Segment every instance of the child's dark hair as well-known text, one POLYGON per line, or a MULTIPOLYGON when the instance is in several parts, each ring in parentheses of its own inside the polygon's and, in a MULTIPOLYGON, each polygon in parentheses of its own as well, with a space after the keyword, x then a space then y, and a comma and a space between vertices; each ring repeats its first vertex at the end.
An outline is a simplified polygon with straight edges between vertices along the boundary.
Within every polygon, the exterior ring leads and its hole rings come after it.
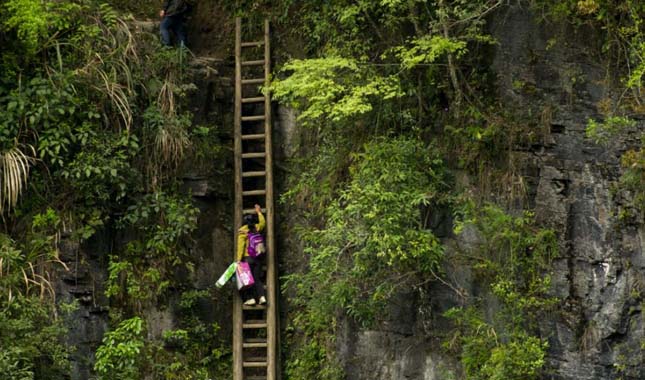
POLYGON ((255 214, 245 214, 243 218, 243 224, 248 226, 248 227, 251 232, 255 232, 256 224, 259 223, 259 219, 257 215, 255 214))

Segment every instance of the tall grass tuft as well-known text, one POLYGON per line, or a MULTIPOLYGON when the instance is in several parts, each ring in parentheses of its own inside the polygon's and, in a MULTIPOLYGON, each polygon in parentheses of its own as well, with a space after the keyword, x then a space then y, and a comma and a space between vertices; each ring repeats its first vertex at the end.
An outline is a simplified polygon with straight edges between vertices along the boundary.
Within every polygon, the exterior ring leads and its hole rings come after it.
MULTIPOLYGON (((0 154, 0 214, 10 210, 16 206, 19 197, 27 183, 30 168, 30 164, 34 159, 28 156, 24 153, 16 146, 7 151, 0 154)), ((35 157, 35 152, 32 146, 28 146, 32 152, 35 157)))

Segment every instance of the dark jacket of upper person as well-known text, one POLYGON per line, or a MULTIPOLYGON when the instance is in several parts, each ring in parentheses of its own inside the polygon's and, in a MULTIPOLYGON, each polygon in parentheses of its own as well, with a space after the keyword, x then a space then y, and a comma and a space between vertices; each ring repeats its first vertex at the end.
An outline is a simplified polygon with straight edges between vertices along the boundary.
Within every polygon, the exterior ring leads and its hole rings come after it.
POLYGON ((189 3, 185 0, 166 0, 163 7, 165 17, 166 16, 170 16, 185 13, 189 8, 189 3))

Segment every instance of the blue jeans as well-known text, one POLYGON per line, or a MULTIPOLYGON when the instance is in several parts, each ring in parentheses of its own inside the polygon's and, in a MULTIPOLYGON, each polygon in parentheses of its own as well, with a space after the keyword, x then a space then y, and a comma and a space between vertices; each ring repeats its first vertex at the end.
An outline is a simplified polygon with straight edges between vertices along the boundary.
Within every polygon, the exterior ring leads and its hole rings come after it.
POLYGON ((186 37, 183 26, 183 14, 174 14, 176 15, 166 16, 162 19, 160 26, 160 31, 163 44, 167 46, 171 45, 170 31, 174 32, 178 43, 182 46, 186 46, 186 37))

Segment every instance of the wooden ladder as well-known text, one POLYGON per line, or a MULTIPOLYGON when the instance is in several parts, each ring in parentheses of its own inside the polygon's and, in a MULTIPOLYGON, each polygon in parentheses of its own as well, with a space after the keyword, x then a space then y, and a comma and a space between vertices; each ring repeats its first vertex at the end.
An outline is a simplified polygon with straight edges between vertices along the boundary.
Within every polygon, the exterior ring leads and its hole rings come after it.
POLYGON ((270 74, 270 32, 268 18, 264 22, 264 35, 262 41, 242 42, 241 18, 237 17, 236 22, 235 65, 235 104, 234 127, 235 179, 235 232, 234 241, 237 246, 237 228, 242 225, 243 213, 254 213, 253 204, 261 204, 267 221, 266 233, 266 306, 244 306, 239 296, 235 297, 233 315, 233 364, 234 380, 277 380, 279 376, 279 353, 277 309, 277 261, 275 247, 273 189, 271 123, 271 101, 268 89, 270 74), (265 87, 264 94, 260 91, 260 85, 265 87), (259 55, 263 55, 263 59, 257 59, 259 55))

